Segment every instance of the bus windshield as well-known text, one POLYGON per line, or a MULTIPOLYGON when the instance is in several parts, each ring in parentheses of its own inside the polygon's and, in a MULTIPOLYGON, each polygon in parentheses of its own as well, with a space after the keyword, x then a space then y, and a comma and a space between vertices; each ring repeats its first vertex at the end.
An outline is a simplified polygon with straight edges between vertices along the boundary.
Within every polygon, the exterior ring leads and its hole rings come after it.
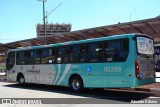
POLYGON ((139 54, 149 55, 153 55, 154 53, 154 49, 153 40, 149 38, 143 37, 137 37, 137 50, 139 54))

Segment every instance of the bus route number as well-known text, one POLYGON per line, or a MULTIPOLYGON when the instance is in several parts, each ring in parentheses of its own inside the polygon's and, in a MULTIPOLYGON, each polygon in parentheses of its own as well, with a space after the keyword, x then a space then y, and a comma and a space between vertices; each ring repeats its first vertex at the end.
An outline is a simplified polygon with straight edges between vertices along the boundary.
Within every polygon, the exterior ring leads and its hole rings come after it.
POLYGON ((104 71, 107 72, 121 72, 121 67, 104 67, 104 71))

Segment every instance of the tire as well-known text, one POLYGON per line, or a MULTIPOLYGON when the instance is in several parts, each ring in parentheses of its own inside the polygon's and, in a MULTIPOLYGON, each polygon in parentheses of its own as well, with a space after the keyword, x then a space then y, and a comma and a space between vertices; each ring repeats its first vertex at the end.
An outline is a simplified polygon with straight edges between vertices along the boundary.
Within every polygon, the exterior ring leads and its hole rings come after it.
POLYGON ((19 85, 24 86, 25 84, 25 79, 23 75, 20 75, 18 79, 19 85))
POLYGON ((72 91, 78 93, 83 91, 83 87, 84 88, 82 79, 78 76, 75 76, 71 78, 70 81, 70 87, 72 91))

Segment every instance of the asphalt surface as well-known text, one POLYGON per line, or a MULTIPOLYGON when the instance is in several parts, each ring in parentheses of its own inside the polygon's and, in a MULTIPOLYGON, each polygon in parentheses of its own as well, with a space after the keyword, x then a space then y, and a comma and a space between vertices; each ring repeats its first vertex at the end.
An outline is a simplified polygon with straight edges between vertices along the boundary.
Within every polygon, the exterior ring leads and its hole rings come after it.
MULTIPOLYGON (((83 93, 79 93, 79 94, 71 92, 69 88, 67 87, 50 86, 46 85, 28 84, 23 87, 19 86, 17 83, 1 82, 0 83, 0 98, 59 98, 59 100, 62 100, 62 98, 66 98, 70 100, 74 100, 76 98, 80 98, 79 102, 80 104, 83 103, 82 101, 81 103, 81 98, 96 99, 100 100, 103 102, 101 103, 106 102, 110 104, 116 104, 125 103, 130 104, 134 99, 135 101, 144 100, 150 98, 159 98, 160 100, 160 93, 151 92, 139 91, 132 90, 114 89, 104 89, 106 90, 98 89, 85 89, 83 93)), ((91 100, 87 100, 90 101, 86 103, 90 104, 95 104, 97 103, 91 100)), ((84 102, 85 103, 87 102, 84 102)))
POLYGON ((51 98, 91 98, 98 98, 111 99, 113 98, 119 100, 119 98, 123 100, 123 99, 127 98, 128 99, 141 99, 146 98, 152 96, 156 97, 160 97, 160 93, 155 93, 143 91, 139 91, 122 89, 104 89, 106 90, 100 89, 85 89, 84 92, 80 93, 74 93, 70 91, 69 87, 51 86, 47 85, 31 84, 27 84, 23 87, 18 85, 17 83, 7 82, 0 82, 0 92, 4 92, 0 94, 1 99, 3 97, 18 97, 19 98, 24 97, 20 94, 26 94, 24 98, 29 97, 27 98, 31 97, 40 98, 38 97, 51 98), (43 93, 38 95, 37 93, 43 93), (3 96, 2 95, 5 93, 5 95, 3 96), (20 93, 21 92, 23 93, 20 93), (30 93, 32 94, 29 94, 30 93))

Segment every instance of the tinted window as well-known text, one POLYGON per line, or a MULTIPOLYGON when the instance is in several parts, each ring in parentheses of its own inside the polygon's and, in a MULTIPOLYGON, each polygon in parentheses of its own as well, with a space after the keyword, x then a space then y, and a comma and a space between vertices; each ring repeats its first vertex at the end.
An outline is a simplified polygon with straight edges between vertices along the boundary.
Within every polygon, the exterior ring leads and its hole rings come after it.
POLYGON ((28 64, 40 64, 41 50, 30 50, 32 51, 28 51, 28 64))
POLYGON ((124 39, 125 40, 121 40, 109 41, 110 42, 106 41, 104 44, 104 61, 113 62, 111 61, 115 62, 118 62, 125 61, 128 56, 128 47, 129 43, 128 45, 128 40, 124 39))
POLYGON ((17 52, 17 64, 19 65, 23 64, 27 64, 27 51, 20 51, 22 52, 17 52))
POLYGON ((102 61, 102 55, 103 57, 102 52, 102 44, 101 43, 97 43, 95 44, 89 44, 87 50, 86 54, 87 58, 86 56, 87 62, 98 62, 102 61))
POLYGON ((70 52, 71 50, 70 55, 70 62, 75 63, 81 62, 80 61, 80 57, 81 49, 80 45, 74 45, 76 46, 72 46, 70 52))
POLYGON ((64 63, 65 61, 65 48, 57 48, 57 63, 64 63))
POLYGON ((42 52, 41 62, 42 64, 53 63, 55 62, 55 50, 53 49, 48 49, 50 48, 47 49, 43 49, 42 52))
POLYGON ((8 54, 6 67, 8 71, 9 70, 12 69, 15 63, 15 52, 11 52, 8 54))

